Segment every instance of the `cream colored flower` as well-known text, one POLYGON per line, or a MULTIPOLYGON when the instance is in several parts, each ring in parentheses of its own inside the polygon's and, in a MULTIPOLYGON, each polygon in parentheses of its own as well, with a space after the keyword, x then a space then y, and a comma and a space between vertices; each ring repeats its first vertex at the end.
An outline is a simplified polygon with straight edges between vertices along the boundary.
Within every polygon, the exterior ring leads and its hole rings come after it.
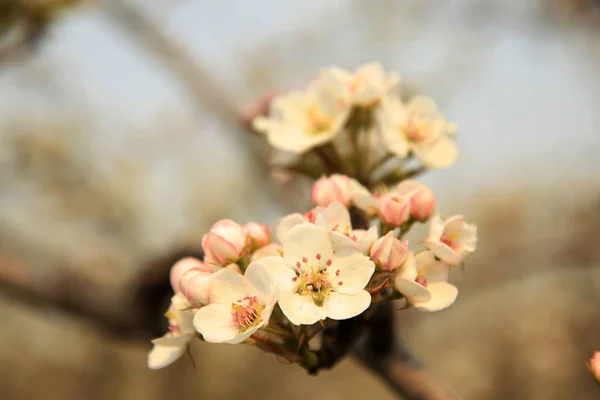
POLYGON ((443 168, 449 166, 455 162, 458 152, 456 144, 448 135, 454 133, 456 129, 454 125, 447 122, 443 116, 438 110, 433 100, 423 96, 417 96, 404 105, 399 98, 390 96, 386 100, 377 114, 378 122, 381 130, 383 141, 391 152, 400 157, 406 157, 411 153, 428 168, 443 168))
POLYGON ((216 273, 210 278, 208 286, 209 292, 209 304, 198 311, 193 320, 193 325, 207 342, 236 344, 242 342, 248 338, 261 327, 267 325, 277 299, 277 289, 270 274, 264 267, 254 262, 248 266, 244 276, 231 270, 222 270, 216 273))
POLYGON ((429 235, 425 242, 436 257, 451 265, 459 265, 469 254, 475 250, 477 242, 477 226, 465 223, 463 215, 456 215, 449 218, 444 222, 438 214, 432 218, 430 226, 429 235))
POLYGON ((270 144, 277 149, 299 154, 329 142, 340 133, 349 113, 350 108, 340 83, 329 74, 322 74, 310 84, 305 91, 294 91, 277 97, 273 102, 268 117, 257 117, 253 122, 253 127, 258 131, 265 133, 270 144))
POLYGON ((394 73, 386 73, 381 65, 375 62, 371 62, 360 67, 352 73, 340 68, 336 67, 324 70, 340 81, 343 85, 348 94, 349 101, 353 104, 367 107, 378 103, 393 88, 397 85, 400 79, 398 75, 394 73))
POLYGON ((192 322, 195 311, 191 309, 191 306, 183 296, 179 295, 175 295, 172 299, 168 312, 166 314, 169 320, 169 332, 162 337, 153 340, 153 349, 149 352, 147 362, 149 368, 154 369, 159 369, 167 366, 175 361, 185 353, 188 343, 195 335, 195 331, 192 322))
POLYGON ((409 303, 419 310, 426 311, 438 311, 448 307, 453 304, 457 296, 458 292, 457 288, 448 282, 449 271, 449 267, 442 262, 437 261, 431 252, 424 252, 419 254, 415 257, 411 254, 403 266, 397 269, 397 273, 394 282, 397 290, 405 296, 409 303))
POLYGON ((283 257, 267 257, 254 262, 268 267, 280 286, 279 305, 286 316, 294 325, 309 324, 328 318, 339 320, 351 318, 363 312, 370 306, 371 295, 365 289, 375 269, 374 263, 353 247, 337 247, 331 239, 327 229, 308 223, 295 226, 288 232, 283 243, 283 257))

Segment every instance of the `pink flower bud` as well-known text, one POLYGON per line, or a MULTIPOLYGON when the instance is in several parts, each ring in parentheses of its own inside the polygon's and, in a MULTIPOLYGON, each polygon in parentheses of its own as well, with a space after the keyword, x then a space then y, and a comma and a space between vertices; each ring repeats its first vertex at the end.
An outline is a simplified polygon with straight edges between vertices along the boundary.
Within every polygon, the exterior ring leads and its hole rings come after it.
POLYGON ((224 266, 230 263, 235 262, 241 258, 246 248, 247 235, 245 229, 241 226, 233 221, 229 220, 222 220, 213 225, 209 233, 205 234, 202 240, 202 247, 205 253, 205 261, 215 265, 224 266))
POLYGON ((380 197, 380 203, 379 216, 384 223, 396 227, 401 226, 410 219, 410 198, 401 194, 390 192, 380 197))
POLYGON ((410 213, 413 218, 419 221, 426 221, 434 212, 436 205, 435 197, 432 191, 426 186, 414 180, 406 180, 397 185, 395 192, 410 197, 410 213))
POLYGON ((198 269, 200 270, 204 268, 204 264, 199 260, 195 258, 191 257, 187 257, 182 259, 175 263, 171 269, 170 274, 170 279, 171 285, 173 289, 176 294, 182 294, 183 290, 181 287, 180 282, 183 276, 189 271, 193 269, 198 269))
POLYGON ((375 262, 376 266, 382 270, 387 271, 391 271, 400 266, 405 262, 408 256, 409 252, 407 247, 408 243, 407 241, 402 242, 394 237, 394 232, 390 232, 385 236, 380 238, 375 241, 372 246, 370 252, 371 259, 375 262))
POLYGON ((200 269, 193 268, 195 269, 188 270, 182 277, 180 281, 180 286, 182 290, 182 293, 189 302, 189 303, 195 307, 199 307, 208 304, 208 281, 212 275, 212 272, 206 268, 200 269))
POLYGON ((352 198, 351 179, 344 175, 335 174, 328 177, 322 177, 315 182, 312 189, 311 197, 314 204, 322 207, 326 207, 334 201, 338 201, 347 207, 350 203, 352 198))
POLYGON ((600 383, 600 352, 595 352, 591 359, 588 361, 587 365, 589 370, 597 381, 600 383))
POLYGON ((270 243, 271 239, 271 235, 268 227, 262 224, 255 222, 250 222, 245 225, 246 231, 251 242, 252 248, 255 249, 262 247, 270 243))

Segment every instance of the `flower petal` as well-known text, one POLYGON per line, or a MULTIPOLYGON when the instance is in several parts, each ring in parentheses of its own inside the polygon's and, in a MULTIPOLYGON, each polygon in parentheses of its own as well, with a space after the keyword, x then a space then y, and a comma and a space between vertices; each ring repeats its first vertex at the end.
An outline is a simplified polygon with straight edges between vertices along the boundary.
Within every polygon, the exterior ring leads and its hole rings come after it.
POLYGON ((431 145, 423 146, 414 146, 413 149, 415 155, 426 167, 433 168, 444 168, 450 166, 456 161, 458 154, 458 148, 455 142, 446 136, 442 136, 431 145))
POLYGON ((211 304, 200 309, 196 314, 193 321, 194 326, 198 332, 202 335, 207 342, 216 343, 220 343, 232 340, 238 335, 238 331, 233 320, 230 308, 219 304, 211 304))
POLYGON ((306 223, 305 219, 302 215, 298 213, 294 213, 286 216, 280 219, 276 225, 275 230, 275 235, 277 239, 280 243, 283 243, 289 231, 294 227, 298 225, 306 223))
POLYGON ((296 226, 290 230, 284 243, 283 242, 284 259, 285 263, 289 266, 295 265, 305 257, 313 260, 318 253, 323 262, 333 257, 333 252, 330 239, 326 229, 313 225, 315 224, 308 223, 296 226))
POLYGON ((337 320, 342 320, 354 317, 365 311, 369 306, 371 302, 371 296, 366 290, 361 290, 354 294, 347 294, 335 292, 330 293, 325 299, 324 306, 327 310, 327 317, 337 320))
POLYGON ((454 303, 458 294, 458 289, 453 285, 446 282, 438 282, 427 285, 432 297, 426 301, 417 301, 413 303, 416 308, 423 311, 438 311, 448 307, 454 303))
POLYGON ((327 317, 327 311, 325 307, 318 307, 314 302, 310 296, 302 296, 290 290, 281 291, 279 298, 279 305, 282 311, 289 320, 295 325, 310 325, 327 317))
POLYGON ((354 249, 347 248, 337 252, 332 260, 332 264, 327 269, 330 280, 335 291, 347 294, 354 294, 364 289, 368 283, 375 270, 375 264, 366 256, 354 249))
POLYGON ((186 345, 180 346, 167 346, 158 344, 154 344, 153 349, 149 352, 147 360, 147 364, 150 369, 160 369, 165 367, 171 364, 181 357, 185 353, 186 345))
MULTIPOLYGON (((252 262, 247 268, 244 275, 253 286, 266 298, 271 298, 275 292, 275 285, 274 280, 269 268, 259 262, 252 262)), ((282 257, 275 257, 278 258, 282 257)))
POLYGON ((342 233, 349 232, 351 229, 351 224, 350 215, 347 208, 341 203, 337 201, 333 201, 324 211, 323 209, 323 214, 329 226, 328 228, 342 233))
POLYGON ((377 239, 378 235, 378 231, 377 226, 373 226, 359 237, 357 242, 360 252, 364 254, 368 254, 373 243, 377 239))
POLYGON ((253 262, 252 264, 260 265, 266 269, 272 277, 276 285, 279 285, 282 289, 290 287, 294 285, 293 279, 296 278, 296 274, 293 269, 292 269, 286 265, 282 257, 278 256, 269 256, 253 262))
POLYGON ((328 231, 329 240, 331 241, 331 246, 333 251, 336 252, 342 249, 347 248, 352 248, 358 250, 359 248, 358 242, 356 242, 349 237, 338 232, 332 231, 328 231))
POLYGON ((454 250, 444 243, 437 241, 426 239, 425 242, 430 250, 435 256, 439 258, 443 261, 451 265, 458 265, 462 260, 461 258, 454 250))
POLYGON ((254 290, 245 277, 231 270, 221 270, 213 275, 209 281, 209 304, 220 304, 229 307, 238 299, 247 295, 255 295, 254 290))
POLYGON ((430 291, 426 288, 413 280, 408 280, 397 276, 394 282, 397 290, 405 296, 411 303, 428 301, 432 297, 430 291))

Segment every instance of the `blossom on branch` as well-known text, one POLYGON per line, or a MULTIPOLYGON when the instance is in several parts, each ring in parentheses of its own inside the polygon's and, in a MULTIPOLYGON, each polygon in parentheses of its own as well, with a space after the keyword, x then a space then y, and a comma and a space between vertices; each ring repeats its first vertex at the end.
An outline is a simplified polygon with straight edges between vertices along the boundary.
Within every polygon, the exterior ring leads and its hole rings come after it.
POLYGON ((386 73, 380 64, 373 62, 359 67, 355 72, 351 73, 341 68, 336 67, 325 70, 341 82, 348 94, 349 100, 352 104, 367 107, 374 105, 380 102, 388 93, 392 89, 398 84, 400 77, 394 73, 386 73))
POLYGON ((339 82, 329 74, 323 73, 316 79, 303 91, 295 91, 276 97, 272 102, 268 118, 260 116, 253 121, 253 128, 267 135, 267 140, 274 148, 298 154, 305 153, 313 148, 329 142, 340 133, 350 111, 343 89, 339 82))
POLYGON ((378 268, 384 271, 391 271, 402 265, 406 260, 409 254, 408 247, 408 241, 401 241, 396 238, 393 231, 391 231, 385 236, 378 239, 373 243, 370 253, 371 258, 375 263, 378 268))
POLYGON ((257 262, 253 262, 248 267, 244 275, 228 270, 219 271, 212 276, 209 282, 209 304, 198 311, 193 320, 193 325, 207 342, 237 344, 242 342, 248 338, 261 327, 267 325, 277 299, 277 289, 269 272, 257 262))
POLYGON ((283 243, 283 257, 267 257, 254 262, 265 266, 273 273, 280 287, 279 306, 289 321, 296 325, 311 324, 326 318, 338 320, 351 318, 361 313, 369 307, 371 300, 370 294, 364 289, 369 281, 375 269, 375 264, 354 247, 338 246, 330 237, 326 229, 310 223, 295 226, 288 232, 283 243))
POLYGON ((456 129, 455 125, 448 123, 437 109, 433 100, 423 96, 417 96, 404 105, 398 97, 388 97, 377 114, 383 140, 389 150, 396 155, 403 158, 412 153, 426 168, 446 168, 455 162, 458 152, 456 144, 448 135, 454 133, 456 129))
POLYGON ((463 215, 456 215, 449 218, 444 222, 439 215, 432 218, 430 226, 429 235, 425 242, 435 256, 450 265, 458 265, 471 253, 475 250, 477 242, 477 226, 465 223, 463 215))
POLYGON ((453 304, 458 294, 457 288, 448 282, 449 274, 449 267, 442 262, 436 260, 432 252, 423 252, 415 256, 410 255, 404 265, 398 269, 394 282, 396 289, 405 296, 411 305, 420 310, 425 311, 438 311, 448 307, 453 304))
POLYGON ((183 355, 187 349, 188 343, 195 335, 195 330, 192 323, 195 311, 191 309, 191 305, 180 295, 176 295, 172 298, 170 307, 166 315, 169 320, 169 332, 163 336, 152 341, 153 345, 153 349, 149 352, 147 360, 148 367, 152 369, 158 369, 166 367, 175 361, 183 355))

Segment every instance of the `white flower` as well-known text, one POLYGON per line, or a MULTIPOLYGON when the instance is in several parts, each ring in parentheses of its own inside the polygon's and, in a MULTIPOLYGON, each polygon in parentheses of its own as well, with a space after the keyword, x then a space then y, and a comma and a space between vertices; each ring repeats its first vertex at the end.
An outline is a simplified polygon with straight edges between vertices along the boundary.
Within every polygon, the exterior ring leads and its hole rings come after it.
POLYGON ((369 307, 371 300, 370 294, 364 290, 375 269, 374 263, 353 247, 339 247, 332 241, 328 230, 310 223, 304 223, 293 228, 288 232, 283 243, 283 257, 265 257, 256 262, 270 269, 278 282, 280 287, 279 304, 286 317, 295 325, 310 324, 328 318, 339 320, 350 318, 360 314, 369 307))
POLYGON ((458 292, 457 288, 453 285, 448 283, 449 267, 442 262, 436 260, 434 256, 431 252, 424 252, 419 254, 415 257, 411 254, 403 266, 399 268, 394 281, 397 290, 405 296, 409 302, 416 308, 423 311, 437 311, 448 307, 453 304, 457 296, 458 292))
POLYGON ((333 244, 338 248, 347 246, 357 249, 364 254, 368 254, 371 246, 378 236, 377 227, 373 225, 369 230, 357 229, 352 229, 350 214, 344 205, 335 201, 325 208, 316 207, 309 213, 308 217, 298 213, 288 215, 280 220, 275 230, 277 238, 281 244, 285 242, 287 236, 291 229, 299 225, 309 222, 313 223, 328 230, 328 233, 333 244))
POLYGON ((444 222, 438 214, 432 218, 428 237, 425 242, 436 257, 451 265, 459 265, 466 257, 466 256, 475 250, 477 242, 477 226, 465 223, 463 215, 456 215, 449 218, 444 222))
POLYGON ((394 87, 399 83, 399 76, 393 73, 387 74, 379 63, 372 62, 359 67, 353 74, 343 69, 334 67, 326 70, 325 71, 333 76, 341 82, 347 91, 350 102, 354 104, 367 107, 377 103, 394 87))
POLYGON ((378 113, 378 120, 384 142, 390 151, 400 157, 406 157, 410 152, 428 168, 444 168, 454 163, 458 152, 456 144, 448 135, 454 133, 456 129, 454 125, 447 123, 443 116, 438 110, 433 100, 423 96, 416 96, 405 105, 396 97, 388 97, 378 113))
POLYGON ((159 369, 167 366, 175 361, 185 353, 188 343, 195 335, 195 331, 192 322, 195 311, 191 309, 191 305, 180 295, 176 295, 172 298, 170 308, 166 314, 169 319, 169 327, 170 331, 162 337, 153 340, 153 349, 149 352, 147 362, 149 368, 154 369, 159 369))
POLYGON ((343 90, 338 81, 328 74, 322 74, 310 84, 305 91, 294 91, 277 97, 273 102, 270 110, 269 117, 257 117, 253 122, 253 127, 258 131, 265 133, 270 144, 277 149, 299 154, 326 143, 330 141, 340 133, 350 110, 349 105, 345 99, 343 90))
POLYGON ((209 304, 198 311, 194 317, 193 324, 196 329, 204 338, 207 342, 236 344, 242 342, 248 338, 261 327, 267 325, 277 299, 277 289, 270 274, 263 266, 253 262, 248 267, 244 276, 231 270, 223 270, 214 274, 209 281, 209 304))

